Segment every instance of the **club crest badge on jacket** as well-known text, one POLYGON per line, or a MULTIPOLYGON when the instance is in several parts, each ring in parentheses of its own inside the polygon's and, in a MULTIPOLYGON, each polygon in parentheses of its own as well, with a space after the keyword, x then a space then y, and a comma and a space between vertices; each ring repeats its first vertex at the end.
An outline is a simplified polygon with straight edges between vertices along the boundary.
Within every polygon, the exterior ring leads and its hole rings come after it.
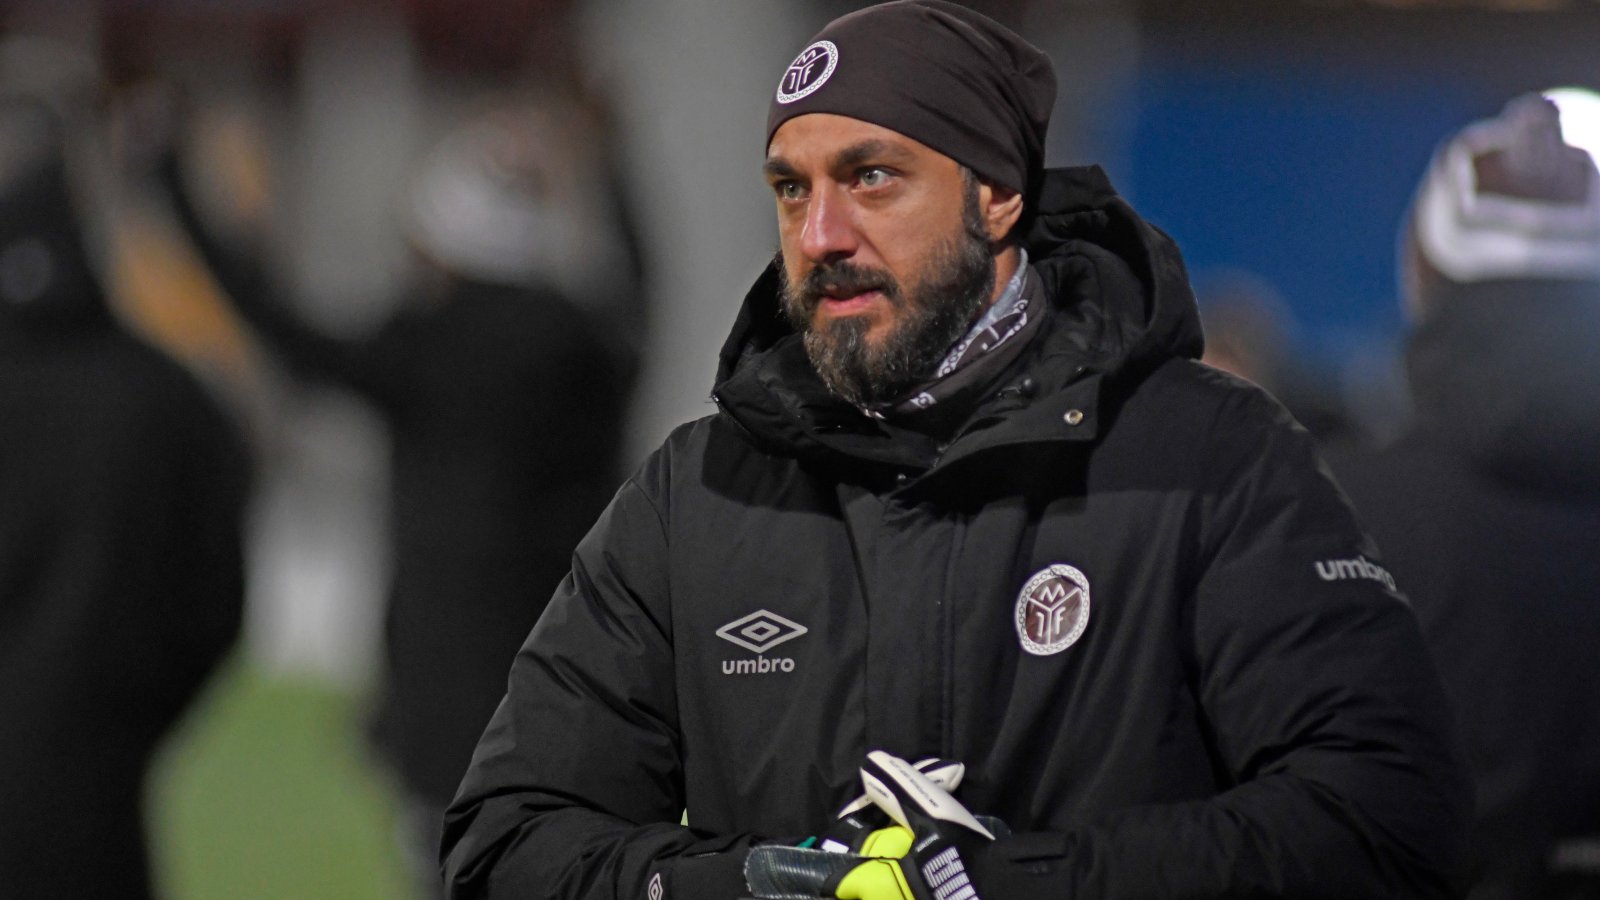
POLYGON ((1083 572, 1072 566, 1058 563, 1041 570, 1031 577, 1019 593, 1015 609, 1015 623, 1021 645, 1028 653, 1039 656, 1055 655, 1073 645, 1086 630, 1090 613, 1090 584, 1083 572))

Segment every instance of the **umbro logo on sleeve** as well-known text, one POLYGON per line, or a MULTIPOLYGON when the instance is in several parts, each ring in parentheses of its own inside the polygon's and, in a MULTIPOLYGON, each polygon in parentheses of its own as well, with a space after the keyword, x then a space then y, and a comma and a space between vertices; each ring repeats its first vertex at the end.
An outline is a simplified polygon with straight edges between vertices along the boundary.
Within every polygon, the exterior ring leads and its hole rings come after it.
POLYGON ((1396 582, 1392 575, 1383 567, 1372 562, 1363 557, 1359 556, 1351 559, 1329 560, 1315 562, 1315 569, 1319 577, 1325 581, 1364 579, 1382 582, 1390 591, 1397 590, 1396 582))

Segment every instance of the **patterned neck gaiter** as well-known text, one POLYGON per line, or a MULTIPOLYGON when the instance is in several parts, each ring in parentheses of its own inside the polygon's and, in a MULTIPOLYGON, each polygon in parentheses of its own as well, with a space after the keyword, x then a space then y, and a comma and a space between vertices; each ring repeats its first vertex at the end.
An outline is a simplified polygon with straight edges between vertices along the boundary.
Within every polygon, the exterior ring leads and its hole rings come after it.
POLYGON ((1017 270, 1000 296, 962 339, 953 345, 931 379, 913 389, 900 399, 861 409, 867 416, 880 419, 894 419, 930 410, 967 392, 969 388, 984 384, 1013 361, 1027 343, 1040 317, 1034 310, 1038 277, 1029 271, 1026 251, 1022 251, 1017 270))

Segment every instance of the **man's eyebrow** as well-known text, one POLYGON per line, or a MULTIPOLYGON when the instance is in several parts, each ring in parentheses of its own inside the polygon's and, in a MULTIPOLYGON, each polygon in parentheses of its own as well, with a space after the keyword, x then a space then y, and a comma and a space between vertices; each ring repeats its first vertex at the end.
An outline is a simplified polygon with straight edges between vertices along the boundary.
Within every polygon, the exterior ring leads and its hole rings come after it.
MULTIPOLYGON (((869 162, 902 163, 911 160, 913 155, 905 148, 892 142, 878 139, 868 139, 840 150, 830 159, 830 170, 835 172, 851 170, 869 162)), ((781 180, 801 177, 799 170, 783 157, 774 157, 766 160, 763 165, 763 173, 770 180, 781 180)))
POLYGON ((851 170, 869 162, 902 162, 910 160, 912 155, 908 150, 891 142, 877 139, 869 139, 842 149, 831 159, 831 167, 834 171, 851 170))
POLYGON ((774 157, 766 160, 762 168, 764 176, 771 180, 779 180, 795 178, 799 175, 798 170, 786 160, 781 157, 774 157))

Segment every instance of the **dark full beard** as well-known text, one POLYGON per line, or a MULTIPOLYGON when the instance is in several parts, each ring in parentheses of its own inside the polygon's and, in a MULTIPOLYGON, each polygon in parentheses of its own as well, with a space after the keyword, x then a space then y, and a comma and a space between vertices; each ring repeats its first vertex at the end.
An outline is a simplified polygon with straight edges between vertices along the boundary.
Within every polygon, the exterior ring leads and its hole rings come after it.
POLYGON ((990 298, 996 265, 978 217, 975 189, 970 191, 961 229, 935 251, 921 278, 906 291, 889 272, 843 262, 817 265, 798 286, 783 272, 782 303, 787 320, 802 336, 809 359, 829 390, 857 406, 873 406, 896 400, 929 378, 952 346, 964 335, 990 298), (879 289, 900 318, 875 346, 866 340, 869 323, 855 316, 831 321, 821 328, 813 328, 813 315, 827 285, 849 293, 879 289))

